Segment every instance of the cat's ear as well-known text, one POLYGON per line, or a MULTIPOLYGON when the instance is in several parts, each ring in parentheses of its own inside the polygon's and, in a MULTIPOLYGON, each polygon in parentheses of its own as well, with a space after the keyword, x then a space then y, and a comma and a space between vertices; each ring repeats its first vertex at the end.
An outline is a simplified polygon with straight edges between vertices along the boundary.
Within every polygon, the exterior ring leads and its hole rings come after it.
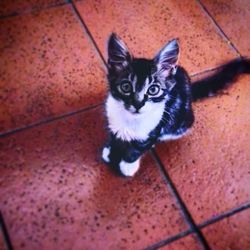
POLYGON ((178 41, 177 39, 173 39, 164 46, 156 56, 154 60, 157 68, 157 74, 164 78, 172 74, 175 74, 176 72, 176 68, 179 55, 179 46, 178 41))
POLYGON ((118 73, 125 69, 129 64, 132 59, 132 57, 127 47, 121 39, 114 33, 112 33, 109 39, 108 44, 108 64, 109 70, 111 70, 117 73, 118 73))

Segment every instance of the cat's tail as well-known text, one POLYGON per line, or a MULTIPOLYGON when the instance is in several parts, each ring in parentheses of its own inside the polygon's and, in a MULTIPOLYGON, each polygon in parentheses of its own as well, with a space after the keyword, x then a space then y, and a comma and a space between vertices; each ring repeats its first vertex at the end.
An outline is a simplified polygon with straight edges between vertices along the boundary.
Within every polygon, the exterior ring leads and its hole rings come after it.
POLYGON ((224 65, 213 74, 210 76, 206 78, 198 80, 192 83, 191 88, 192 93, 193 101, 199 100, 207 97, 212 96, 224 89, 235 81, 240 74, 250 74, 250 59, 246 59, 242 58, 244 59, 236 59, 229 62, 224 65))

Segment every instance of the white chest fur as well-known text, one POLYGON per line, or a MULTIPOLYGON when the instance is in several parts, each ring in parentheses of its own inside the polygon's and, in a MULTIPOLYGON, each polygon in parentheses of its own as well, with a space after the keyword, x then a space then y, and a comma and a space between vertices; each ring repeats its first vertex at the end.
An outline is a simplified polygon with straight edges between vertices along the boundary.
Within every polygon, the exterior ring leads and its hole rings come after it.
POLYGON ((115 100, 111 95, 109 95, 106 104, 106 109, 109 125, 109 129, 119 138, 126 141, 137 140, 146 140, 150 132, 157 126, 161 119, 164 111, 165 102, 156 103, 152 103, 148 102, 143 106, 141 110, 142 114, 134 114, 128 111, 124 107, 123 102, 115 100))

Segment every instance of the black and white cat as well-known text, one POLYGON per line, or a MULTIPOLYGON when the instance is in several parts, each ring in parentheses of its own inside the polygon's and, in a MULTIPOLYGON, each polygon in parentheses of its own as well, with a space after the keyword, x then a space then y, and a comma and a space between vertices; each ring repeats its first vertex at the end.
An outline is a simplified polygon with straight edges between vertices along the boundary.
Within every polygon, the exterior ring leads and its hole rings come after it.
POLYGON ((166 44, 152 60, 141 58, 134 58, 130 53, 127 47, 124 43, 116 34, 112 34, 109 39, 108 44, 108 73, 109 91, 106 103, 106 112, 110 134, 110 139, 108 144, 104 148, 102 154, 103 160, 119 171, 123 176, 132 176, 138 171, 141 157, 144 153, 158 142, 161 141, 178 139, 186 134, 191 127, 194 121, 194 117, 192 109, 192 102, 212 95, 225 87, 237 77, 241 73, 250 73, 250 61, 245 59, 231 61, 225 65, 216 73, 208 78, 190 84, 190 79, 185 69, 177 65, 179 54, 179 46, 177 40, 173 40, 166 44))

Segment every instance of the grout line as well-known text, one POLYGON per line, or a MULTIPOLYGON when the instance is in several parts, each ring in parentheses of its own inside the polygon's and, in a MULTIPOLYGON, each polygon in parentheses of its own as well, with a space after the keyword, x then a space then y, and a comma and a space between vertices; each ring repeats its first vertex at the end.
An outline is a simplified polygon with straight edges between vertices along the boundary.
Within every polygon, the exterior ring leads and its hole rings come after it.
POLYGON ((8 233, 7 228, 4 221, 1 211, 0 212, 0 226, 4 240, 6 247, 7 250, 13 250, 12 244, 8 233))
MULTIPOLYGON (((223 68, 223 67, 228 61, 226 61, 226 62, 220 65, 210 68, 197 72, 193 73, 189 75, 190 77, 190 78, 205 74, 211 72, 219 70, 222 68, 223 68)), ((233 59, 231 60, 238 60, 236 59, 241 60, 242 60, 242 57, 237 57, 233 59)), ((230 59, 229 62, 230 61, 231 61, 230 59)))
POLYGON ((42 7, 43 8, 32 8, 32 7, 29 9, 18 12, 13 12, 7 15, 0 16, 0 20, 1 20, 13 17, 20 16, 21 16, 38 12, 49 9, 63 6, 69 4, 67 0, 64 1, 66 2, 61 3, 57 3, 42 7))
POLYGON ((165 181, 169 187, 172 193, 176 199, 179 206, 186 220, 189 225, 190 229, 196 234, 200 242, 205 250, 209 250, 210 248, 203 234, 195 223, 191 215, 182 199, 175 186, 163 165, 160 159, 155 151, 152 147, 151 152, 153 158, 156 162, 161 172, 164 177, 165 181))
MULTIPOLYGON (((95 105, 75 111, 60 115, 56 117, 50 118, 27 125, 7 131, 3 132, 0 132, 0 138, 8 136, 13 134, 19 132, 32 128, 36 127, 53 122, 53 121, 60 120, 64 118, 78 114, 100 106, 104 103, 100 103, 95 105)), ((55 5, 46 7, 46 8, 34 10, 30 10, 26 12, 21 13, 17 13, 13 15, 4 17, 3 18, 5 18, 13 16, 18 16, 24 14, 28 14, 35 11, 42 11, 42 10, 61 6, 69 4, 72 6, 73 10, 79 19, 91 41, 93 44, 105 67, 106 70, 107 68, 107 64, 92 35, 86 25, 75 5, 75 3, 70 0, 66 0, 64 1, 66 2, 55 5)), ((1 19, 2 17, 0 17, 0 21, 1 19)))
POLYGON ((233 43, 225 33, 223 30, 212 15, 211 14, 205 6, 200 0, 197 0, 197 2, 198 4, 208 17, 208 19, 209 17, 217 29, 219 33, 223 38, 230 46, 238 55, 238 56, 242 57, 241 53, 239 51, 233 43))
POLYGON ((175 235, 164 240, 162 240, 144 249, 145 250, 155 250, 160 248, 171 243, 184 237, 189 235, 194 232, 190 229, 185 231, 184 231, 175 235))
MULTIPOLYGON (((250 57, 246 56, 247 57, 243 57, 239 56, 240 57, 235 57, 234 59, 226 61, 223 64, 210 68, 200 71, 190 74, 189 75, 190 79, 191 78, 201 75, 211 72, 216 71, 221 69, 229 62, 233 60, 240 60, 238 61, 246 60, 250 60, 250 57)), ((192 81, 191 82, 192 84, 192 81)))
MULTIPOLYGON (((44 8, 38 9, 32 9, 28 11, 25 11, 21 13, 15 13, 11 15, 7 16, 0 16, 0 20, 4 18, 8 18, 9 17, 32 13, 33 12, 40 11, 52 8, 58 7, 69 4, 71 5, 75 13, 79 19, 85 30, 90 39, 98 53, 103 63, 107 70, 107 64, 91 33, 88 28, 84 21, 75 5, 75 3, 70 0, 66 0, 64 1, 66 2, 48 6, 44 8)), ((24 130, 52 122, 52 121, 60 119, 85 111, 85 109, 81 109, 81 110, 76 111, 56 117, 41 121, 25 126, 14 129, 4 132, 0 132, 0 138, 3 137, 10 135, 14 133, 19 132, 24 130)), ((210 72, 214 71, 221 68, 221 66, 209 69, 195 73, 191 74, 190 77, 194 77, 200 75, 210 72)), ((98 104, 90 108, 94 108, 102 104, 98 104)))
MULTIPOLYGON (((0 132, 0 138, 8 136, 13 134, 19 132, 32 128, 36 127, 53 122, 53 121, 60 120, 64 118, 78 114, 100 106, 104 103, 100 103, 95 105, 75 111, 60 115, 56 117, 50 118, 40 121, 27 125, 4 132, 0 132)), ((17 13, 4 17, 0 17, 1 21, 1 18, 5 18, 13 16, 18 16, 24 14, 28 14, 37 11, 41 11, 43 10, 61 6, 70 4, 72 6, 73 10, 79 19, 91 41, 93 44, 105 67, 105 69, 107 69, 107 65, 104 58, 95 41, 92 35, 86 25, 75 5, 75 3, 70 0, 66 0, 64 1, 66 2, 55 5, 49 6, 45 8, 39 9, 32 9, 28 11, 21 13, 17 13)))
MULTIPOLYGON (((197 225, 199 229, 201 229, 213 224, 224 219, 235 215, 248 209, 250 209, 250 202, 247 203, 242 205, 236 208, 234 208, 219 215, 212 218, 197 225)), ((160 241, 144 249, 145 250, 155 250, 160 248, 171 243, 191 234, 195 232, 190 229, 185 231, 184 231, 173 236, 160 241)))
POLYGON ((224 219, 232 216, 236 214, 245 210, 250 209, 250 202, 247 203, 242 205, 238 207, 221 214, 210 219, 206 221, 199 224, 198 225, 199 228, 201 229, 209 225, 214 224, 214 223, 224 219))
POLYGON ((221 65, 211 68, 206 69, 198 72, 193 73, 189 75, 190 77, 191 78, 201 75, 211 72, 216 71, 223 67, 223 65, 221 65))
POLYGON ((69 0, 69 3, 71 3, 71 5, 75 13, 79 19, 85 30, 85 31, 89 37, 101 59, 103 63, 106 67, 107 68, 108 68, 107 64, 97 44, 95 41, 93 36, 87 26, 78 10, 75 4, 72 0, 69 0))
POLYGON ((99 107, 103 105, 103 103, 101 103, 87 107, 74 111, 60 115, 50 118, 33 123, 32 123, 28 125, 17 128, 4 132, 0 132, 0 138, 6 137, 16 133, 21 132, 25 130, 37 127, 54 122, 55 121, 61 120, 65 118, 73 116, 99 107))
MULTIPOLYGON (((191 229, 184 231, 164 240, 160 241, 144 250, 154 250, 171 243, 177 240, 193 233, 197 234, 198 238, 203 245, 204 249, 210 249, 206 240, 202 234, 199 229, 201 229, 216 222, 250 208, 250 203, 248 203, 212 218, 198 225, 196 225, 187 208, 181 198, 177 190, 165 169, 154 149, 153 148, 151 152, 160 169, 164 176, 166 181, 175 197, 191 229)), ((73 7, 73 9, 78 17, 86 32, 95 47, 105 66, 107 67, 107 64, 90 31, 84 21, 75 5, 75 3, 70 0, 65 0, 65 2, 59 4, 47 6, 43 8, 37 9, 32 9, 18 13, 13 13, 9 15, 5 16, 0 16, 0 20, 3 19, 32 13, 69 4, 73 7)), ((93 106, 68 113, 52 118, 35 123, 9 131, 2 133, 0 133, 0 137, 4 137, 12 134, 18 132, 31 128, 36 127, 69 117, 98 107, 104 104, 102 103, 93 106)), ((219 32, 223 37, 237 53, 241 59, 241 55, 238 50, 223 31, 204 5, 198 0, 197 0, 201 7, 212 21, 219 31, 219 32)), ((8 250, 13 250, 10 240, 1 212, 0 213, 0 222, 3 233, 8 250)), ((192 77, 210 72, 217 70, 221 68, 221 66, 217 67, 191 74, 190 77, 192 77)))

